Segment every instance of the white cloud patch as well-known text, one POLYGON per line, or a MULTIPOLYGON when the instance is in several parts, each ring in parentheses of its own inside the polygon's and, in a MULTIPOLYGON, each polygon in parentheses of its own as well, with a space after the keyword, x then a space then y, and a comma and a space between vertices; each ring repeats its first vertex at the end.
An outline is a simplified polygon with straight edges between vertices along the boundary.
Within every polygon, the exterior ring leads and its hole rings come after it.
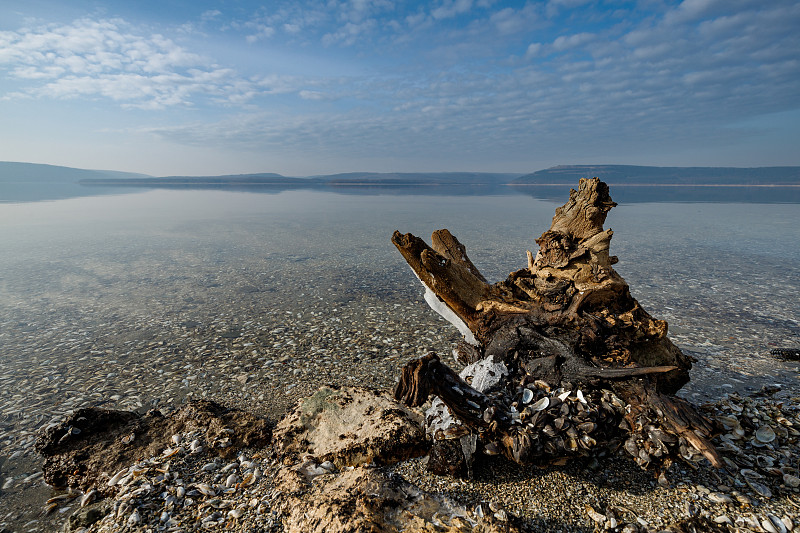
POLYGON ((204 21, 210 21, 214 20, 218 18, 222 15, 222 12, 218 10, 207 10, 201 14, 201 20, 204 21))
POLYGON ((445 0, 442 4, 431 11, 431 16, 437 20, 445 19, 455 17, 469 12, 472 7, 472 0, 445 0))
POLYGON ((577 48, 593 40, 594 36, 595 35, 585 32, 574 34, 560 36, 553 41, 552 46, 553 49, 560 52, 571 49, 577 48))
POLYGON ((93 97, 108 98, 129 107, 156 109, 178 105, 192 105, 197 98, 206 97, 240 99, 243 93, 239 84, 230 82, 235 76, 232 70, 214 65, 208 59, 187 50, 170 39, 158 34, 142 35, 120 19, 99 20, 79 19, 70 24, 55 24, 0 33, 0 68, 7 68, 13 78, 34 84, 24 86, 24 91, 3 95, 7 100, 23 92, 34 97, 64 98, 93 97))

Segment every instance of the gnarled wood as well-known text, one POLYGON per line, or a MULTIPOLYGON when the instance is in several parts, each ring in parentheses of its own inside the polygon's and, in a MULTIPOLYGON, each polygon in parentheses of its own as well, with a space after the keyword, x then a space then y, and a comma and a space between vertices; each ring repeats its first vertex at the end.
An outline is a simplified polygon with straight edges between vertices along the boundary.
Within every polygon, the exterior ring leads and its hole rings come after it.
MULTIPOLYGON (((504 384, 492 393, 477 391, 441 362, 433 354, 406 366, 395 396, 417 406, 431 394, 440 397, 455 416, 498 451, 519 462, 577 452, 574 434, 566 442, 560 432, 565 423, 558 420, 559 430, 518 420, 520 401, 532 397, 523 389, 538 380, 553 388, 581 390, 584 400, 568 395, 570 401, 582 403, 574 414, 568 405, 564 416, 582 416, 581 411, 597 409, 596 421, 607 425, 602 436, 606 445, 625 441, 626 447, 642 466, 668 463, 672 457, 698 452, 720 467, 719 457, 708 440, 715 428, 689 404, 672 396, 688 379, 692 361, 667 339, 667 323, 650 316, 631 295, 627 283, 612 267, 618 260, 609 253, 613 231, 602 228, 608 211, 615 206, 606 184, 597 179, 581 179, 578 191, 572 189, 568 203, 557 209, 550 228, 535 241, 540 246, 535 256, 528 251, 527 267, 511 273, 506 280, 490 285, 467 256, 465 247, 447 230, 434 231, 431 246, 411 234, 394 233, 392 241, 425 287, 427 302, 460 329, 472 346, 455 350, 469 363, 488 358, 510 369, 504 384), (622 433, 609 425, 619 423, 623 414, 598 408, 610 394, 627 405, 627 428, 622 433)), ((556 420, 559 413, 546 411, 538 418, 556 420)), ((597 439, 584 433, 581 437, 588 444, 597 439)), ((536 389, 538 400, 551 393, 536 389)), ((584 429, 597 423, 583 420, 584 429)))

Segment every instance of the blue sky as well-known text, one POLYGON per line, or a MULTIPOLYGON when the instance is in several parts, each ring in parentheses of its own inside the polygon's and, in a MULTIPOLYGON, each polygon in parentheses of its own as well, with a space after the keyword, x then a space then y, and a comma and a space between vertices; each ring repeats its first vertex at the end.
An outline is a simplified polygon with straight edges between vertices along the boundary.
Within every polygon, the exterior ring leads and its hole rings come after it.
POLYGON ((0 159, 141 172, 155 175, 272 172, 294 175, 356 171, 474 171, 529 172, 559 164, 604 163, 685 166, 800 166, 800 2, 784 0, 555 0, 505 2, 493 0, 439 0, 409 3, 390 0, 251 1, 163 0, 26 0, 0 2, 0 159))

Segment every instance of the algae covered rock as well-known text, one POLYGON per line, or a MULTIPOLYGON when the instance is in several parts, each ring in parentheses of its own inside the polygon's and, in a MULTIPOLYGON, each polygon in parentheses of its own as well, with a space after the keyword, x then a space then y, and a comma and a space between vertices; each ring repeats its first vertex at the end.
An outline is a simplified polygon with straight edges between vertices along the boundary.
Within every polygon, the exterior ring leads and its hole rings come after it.
POLYGON ((307 455, 311 455, 321 462, 330 461, 338 468, 374 463, 380 465, 389 464, 425 454, 427 450, 420 415, 393 399, 389 394, 362 387, 324 387, 311 396, 300 400, 294 410, 275 426, 273 440, 276 450, 284 459, 284 463, 295 463, 307 455))

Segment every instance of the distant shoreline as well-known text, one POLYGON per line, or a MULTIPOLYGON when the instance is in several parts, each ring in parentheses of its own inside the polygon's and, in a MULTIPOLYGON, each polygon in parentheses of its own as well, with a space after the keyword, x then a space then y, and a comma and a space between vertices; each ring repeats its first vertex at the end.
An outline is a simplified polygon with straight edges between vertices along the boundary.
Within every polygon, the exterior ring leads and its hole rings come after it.
MULTIPOLYGON (((611 187, 727 187, 750 188, 800 187, 800 184, 703 184, 681 183, 607 183, 611 187)), ((538 186, 571 186, 574 184, 568 183, 510 183, 506 185, 517 187, 538 186)))

